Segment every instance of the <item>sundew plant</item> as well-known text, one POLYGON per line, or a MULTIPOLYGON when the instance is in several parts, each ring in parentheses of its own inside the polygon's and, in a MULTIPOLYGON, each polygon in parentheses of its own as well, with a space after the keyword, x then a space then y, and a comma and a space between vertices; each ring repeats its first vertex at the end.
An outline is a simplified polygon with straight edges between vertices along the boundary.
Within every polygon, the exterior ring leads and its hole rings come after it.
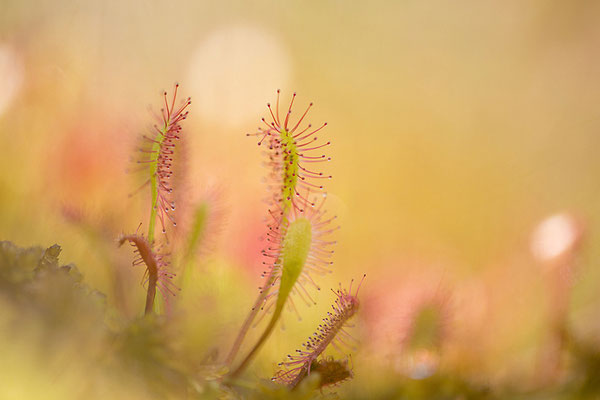
MULTIPOLYGON (((255 184, 265 200, 261 247, 257 251, 260 287, 255 292, 239 284, 238 273, 212 255, 225 224, 244 224, 248 221, 227 219, 221 189, 210 189, 197 197, 189 191, 186 157, 191 157, 188 138, 204 134, 186 126, 188 116, 195 111, 191 98, 180 98, 185 89, 176 84, 171 94, 164 91, 151 130, 138 134, 128 173, 121 176, 124 181, 140 180, 130 190, 129 205, 139 202, 143 207, 128 206, 128 214, 136 221, 133 227, 118 219, 120 234, 93 220, 84 211, 65 207, 63 217, 94 244, 94 256, 100 258, 112 283, 106 292, 92 288, 75 264, 61 264, 62 246, 22 248, 8 241, 0 241, 0 304, 7 313, 0 318, 0 327, 11 342, 2 355, 0 398, 235 399, 339 398, 428 399, 499 399, 503 398, 596 399, 600 390, 600 353, 593 341, 582 339, 572 330, 567 309, 586 225, 574 214, 564 213, 547 218, 534 230, 530 252, 540 271, 540 284, 548 292, 547 325, 543 327, 543 341, 531 356, 537 366, 523 387, 505 377, 483 378, 460 362, 461 353, 469 353, 454 340, 463 330, 464 313, 486 296, 481 292, 460 308, 457 301, 464 295, 444 278, 444 271, 420 276, 402 275, 402 285, 384 276, 373 290, 364 264, 361 275, 344 283, 344 267, 334 263, 341 226, 327 193, 329 146, 336 141, 327 132, 327 123, 310 123, 313 102, 299 110, 296 92, 286 97, 277 89, 274 103, 269 103, 258 130, 232 140, 257 142, 256 163, 263 161, 266 185, 255 184), (19 377, 31 377, 37 385, 23 385, 19 377), (53 373, 35 375, 41 364, 53 373), (330 279, 340 282, 336 289, 327 287, 330 279)), ((471 337, 473 349, 483 345, 471 337)))
MULTIPOLYGON (((268 340, 285 309, 299 313, 292 296, 308 304, 316 304, 308 291, 315 289, 320 290, 317 277, 331 271, 334 241, 331 237, 339 227, 326 208, 327 195, 321 180, 332 177, 314 170, 318 163, 330 161, 330 157, 317 153, 330 144, 330 141, 320 141, 317 135, 327 124, 314 128, 311 124, 301 125, 313 103, 292 123, 292 111, 296 93, 292 95, 287 111, 280 114, 280 92, 278 89, 275 109, 267 104, 272 120, 269 124, 262 118, 264 124, 255 135, 259 137, 258 144, 267 147, 269 185, 266 233, 266 245, 262 252, 266 269, 262 276, 265 281, 226 358, 222 360, 215 359, 213 367, 222 366, 215 380, 225 389, 235 392, 238 381, 260 349, 268 340), (261 320, 266 314, 269 321, 256 342, 238 364, 233 364, 249 329, 259 314, 261 320)), ((149 177, 142 187, 150 186, 151 206, 147 237, 137 233, 120 236, 119 243, 130 242, 136 251, 133 265, 144 265, 145 269, 143 284, 147 291, 143 318, 152 318, 155 294, 158 289, 168 306, 179 289, 173 282, 176 275, 169 259, 177 249, 170 246, 165 223, 170 221, 173 230, 177 228, 175 203, 172 199, 176 189, 171 182, 176 143, 185 132, 182 125, 188 114, 189 98, 180 104, 176 102, 179 85, 176 85, 172 99, 168 99, 166 92, 159 122, 154 128, 154 136, 143 136, 144 144, 139 150, 143 157, 136 163, 149 166, 141 169, 149 177), (155 227, 157 218, 162 228, 162 239, 155 237, 155 227)), ((351 347, 337 345, 345 342, 335 336, 352 337, 344 328, 344 323, 359 310, 358 290, 352 295, 350 287, 349 292, 338 290, 333 314, 328 312, 327 327, 318 326, 318 332, 307 347, 309 353, 297 360, 290 361, 285 365, 301 364, 283 373, 278 372, 273 380, 288 390, 295 390, 311 373, 311 367, 315 363, 316 378, 307 386, 306 391, 340 383, 353 375, 346 357, 338 361, 322 355, 329 344, 334 344, 341 354, 349 353, 351 347)), ((205 222, 196 220, 187 240, 195 246, 205 222)), ((193 254, 187 245, 185 256, 193 254)), ((167 319, 171 307, 166 307, 167 319)))
POLYGON ((600 400, 600 114, 600 1, 498 1, 184 0, 178 1, 0 0, 0 400, 316 399, 433 400, 600 400))
MULTIPOLYGON (((115 301, 85 286, 74 265, 60 266, 58 258, 61 249, 57 244, 47 249, 22 249, 3 241, 2 255, 14 271, 3 269, 5 281, 16 301, 26 287, 53 285, 58 278, 65 301, 89 304, 97 327, 90 326, 98 345, 109 349, 97 362, 102 374, 119 369, 134 379, 135 385, 145 387, 139 396, 156 398, 179 396, 188 398, 221 397, 276 398, 292 396, 319 396, 331 387, 335 388, 353 377, 351 353, 357 349, 357 341, 347 327, 347 321, 359 311, 358 289, 336 290, 333 312, 328 312, 323 325, 315 326, 316 333, 305 345, 306 349, 279 366, 275 362, 271 372, 249 384, 252 362, 265 347, 284 314, 300 315, 301 307, 317 305, 314 294, 321 289, 320 277, 334 272, 333 263, 337 219, 328 206, 324 182, 332 178, 320 171, 320 165, 332 159, 324 153, 331 141, 319 138, 326 123, 315 127, 306 121, 312 103, 296 117, 295 110, 296 92, 283 110, 278 91, 275 106, 267 105, 271 120, 252 135, 266 151, 267 179, 264 236, 262 284, 255 300, 246 299, 248 314, 239 324, 238 333, 228 335, 232 340, 218 348, 213 345, 204 346, 196 359, 175 344, 181 342, 172 328, 185 306, 180 300, 202 287, 219 284, 205 268, 210 252, 200 251, 205 242, 219 233, 214 220, 222 216, 213 196, 207 196, 181 211, 175 199, 185 197, 178 186, 185 177, 178 176, 177 159, 186 136, 194 134, 184 126, 188 113, 193 112, 191 99, 178 99, 181 89, 177 83, 171 95, 164 91, 162 104, 151 132, 142 134, 128 174, 143 182, 130 196, 150 203, 147 221, 141 217, 137 230, 123 233, 112 239, 114 248, 123 258, 127 252, 116 248, 126 243, 131 245, 133 252, 131 265, 143 271, 140 288, 132 284, 124 290, 145 300, 142 307, 130 317, 114 306, 115 301)), ((25 297, 34 309, 40 300, 48 307, 54 307, 42 297, 25 297)), ((69 213, 69 219, 84 224, 82 215, 69 213)), ((74 325, 79 317, 68 310, 58 310, 52 312, 67 312, 74 325)), ((198 304, 193 312, 201 320, 204 309, 198 304)))

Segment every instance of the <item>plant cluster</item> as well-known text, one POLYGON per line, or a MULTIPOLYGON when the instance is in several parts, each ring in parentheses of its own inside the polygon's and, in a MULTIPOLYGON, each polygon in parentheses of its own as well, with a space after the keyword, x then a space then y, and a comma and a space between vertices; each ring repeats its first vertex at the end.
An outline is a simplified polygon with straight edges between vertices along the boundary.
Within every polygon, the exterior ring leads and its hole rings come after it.
MULTIPOLYGON (((266 247, 262 252, 266 270, 263 274, 265 281, 226 358, 222 361, 228 372, 221 377, 223 384, 232 387, 271 335, 286 308, 298 313, 293 296, 308 304, 315 303, 310 294, 313 289, 321 290, 314 276, 330 272, 335 242, 330 236, 340 227, 335 225, 336 218, 326 210, 326 193, 322 181, 332 177, 318 170, 318 164, 332 159, 319 152, 332 142, 320 141, 317 135, 327 124, 315 128, 310 124, 302 125, 313 103, 293 122, 292 113, 296 92, 292 97, 286 112, 280 113, 279 89, 275 106, 267 105, 272 119, 269 123, 263 118, 264 125, 253 135, 260 137, 258 144, 266 147, 269 183, 266 235, 266 247), (268 324, 255 344, 239 363, 235 364, 236 357, 251 326, 266 315, 270 315, 268 324)), ((180 105, 176 104, 177 86, 170 102, 164 92, 164 107, 161 111, 160 124, 154 126, 154 137, 144 136, 145 145, 139 150, 143 157, 137 163, 149 166, 145 172, 149 176, 144 185, 150 185, 151 208, 147 237, 138 233, 120 236, 119 243, 129 242, 135 249, 136 257, 132 265, 145 265, 144 283, 147 293, 144 314, 150 316, 155 308, 155 295, 157 290, 162 294, 166 305, 179 289, 173 282, 175 275, 168 262, 169 254, 163 250, 170 247, 165 222, 170 221, 177 230, 174 195, 175 188, 171 183, 176 142, 184 135, 181 124, 188 114, 187 108, 192 103, 189 98, 180 105), (155 237, 156 219, 160 221, 163 237, 155 237)), ((276 372, 274 380, 294 390, 303 379, 316 370, 321 376, 318 387, 336 384, 352 376, 347 361, 327 358, 321 354, 331 344, 341 350, 339 345, 352 336, 343 327, 358 310, 358 289, 353 293, 339 288, 333 308, 315 334, 305 345, 306 350, 282 364, 284 370, 276 372)), ((188 242, 197 241, 198 229, 192 229, 188 242)))
MULTIPOLYGON (((216 237, 222 212, 213 196, 181 206, 176 163, 187 134, 184 124, 192 100, 177 101, 178 84, 171 98, 164 92, 164 105, 151 135, 143 135, 135 167, 144 177, 140 190, 146 190, 150 200, 149 219, 134 232, 117 237, 117 245, 131 244, 135 256, 131 265, 144 267, 142 284, 146 292, 143 310, 136 310, 136 318, 124 318, 118 309, 118 302, 87 286, 76 266, 59 264, 60 246, 22 249, 9 242, 0 242, 0 310, 0 334, 14 345, 2 353, 7 362, 0 366, 0 376, 9 376, 12 368, 41 364, 50 371, 52 365, 73 365, 55 374, 31 377, 42 387, 24 387, 17 379, 0 386, 0 398, 42 398, 45 387, 52 387, 58 399, 71 396, 133 399, 160 398, 245 398, 268 399, 334 396, 339 387, 360 374, 350 353, 360 345, 351 330, 361 306, 380 321, 363 318, 375 340, 392 349, 381 375, 394 382, 378 393, 379 398, 444 399, 546 398, 561 399, 596 398, 600 388, 600 352, 595 344, 580 340, 569 327, 567 315, 570 284, 584 230, 570 214, 558 215, 543 222, 533 235, 532 254, 541 267, 550 298, 550 328, 540 356, 540 368, 530 389, 477 381, 442 365, 441 357, 452 329, 450 322, 452 311, 444 290, 419 294, 414 305, 396 301, 380 302, 358 300, 366 275, 334 290, 332 306, 309 336, 294 353, 285 355, 270 374, 251 380, 248 367, 268 342, 286 312, 299 314, 300 304, 314 305, 314 292, 320 290, 319 277, 332 271, 337 219, 328 209, 325 183, 332 178, 319 167, 332 159, 323 152, 332 142, 320 138, 327 123, 315 126, 305 122, 313 103, 296 116, 292 110, 297 97, 294 92, 288 106, 281 109, 279 89, 275 105, 267 104, 270 119, 263 118, 257 132, 250 134, 264 150, 268 170, 265 244, 262 250, 263 282, 253 302, 248 301, 248 312, 230 343, 203 347, 201 358, 180 343, 176 329, 178 299, 193 289, 191 276, 207 253, 208 244, 216 237), (35 357, 28 359, 20 349, 36 342, 35 357), (254 342, 248 344, 252 327, 261 327, 254 342), (396 316, 399 306, 407 310, 404 322, 396 316), (22 333, 32 331, 33 339, 22 333), (146 224, 147 233, 139 233, 146 224), (403 360, 394 358, 402 352, 403 360)), ((110 236, 110 250, 98 246, 97 253, 106 255, 106 264, 114 265, 115 238, 110 236)), ((65 209, 66 218, 84 225, 81 214, 65 209)), ((370 394, 366 388, 347 393, 348 398, 365 398, 370 394)), ((204 286, 214 285, 211 275, 202 276, 204 286)))

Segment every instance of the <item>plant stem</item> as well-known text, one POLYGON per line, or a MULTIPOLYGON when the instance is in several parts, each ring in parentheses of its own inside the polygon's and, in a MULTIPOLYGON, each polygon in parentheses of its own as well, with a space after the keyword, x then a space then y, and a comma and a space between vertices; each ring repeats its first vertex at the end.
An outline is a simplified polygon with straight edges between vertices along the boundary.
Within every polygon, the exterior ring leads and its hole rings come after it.
POLYGON ((277 307, 270 321, 265 330, 255 345, 250 352, 242 362, 229 376, 231 379, 235 378, 241 374, 248 365, 252 359, 256 354, 262 345, 271 334, 282 312, 283 307, 277 307))
MULTIPOLYGON (((158 192, 158 180, 157 176, 158 168, 158 160, 151 163, 151 176, 150 180, 152 201, 151 199, 151 209, 149 221, 148 240, 149 245, 152 246, 154 241, 155 227, 157 214, 158 192)), ((152 313, 154 305, 156 290, 156 286, 158 278, 157 274, 150 273, 149 276, 148 288, 145 307, 145 315, 152 313)), ((160 143, 154 143, 152 150, 158 154, 160 145, 160 143)))
POLYGON ((257 298, 257 299, 249 314, 246 318, 230 351, 225 361, 225 365, 231 365, 252 323, 256 316, 260 310, 260 306, 270 291, 271 285, 275 277, 271 274, 268 279, 262 291, 257 298))
MULTIPOLYGON (((158 179, 157 175, 158 171, 158 159, 150 164, 150 170, 151 178, 150 176, 151 196, 152 197, 151 204, 151 209, 149 221, 148 240, 149 243, 152 244, 154 240, 155 229, 157 213, 158 201, 158 179)), ((156 141, 152 144, 152 154, 158 154, 160 149, 161 142, 165 135, 157 135, 156 141)))
POLYGON ((157 274, 149 274, 148 288, 145 307, 145 315, 151 314, 153 310, 155 296, 156 292, 157 278, 158 278, 157 274))
POLYGON ((133 235, 127 235, 120 238, 119 243, 121 245, 126 241, 128 241, 136 246, 138 252, 147 268, 148 281, 148 285, 145 308, 145 315, 150 314, 153 310, 154 301, 156 293, 156 288, 159 276, 158 272, 159 266, 156 259, 153 254, 151 244, 143 236, 133 235))

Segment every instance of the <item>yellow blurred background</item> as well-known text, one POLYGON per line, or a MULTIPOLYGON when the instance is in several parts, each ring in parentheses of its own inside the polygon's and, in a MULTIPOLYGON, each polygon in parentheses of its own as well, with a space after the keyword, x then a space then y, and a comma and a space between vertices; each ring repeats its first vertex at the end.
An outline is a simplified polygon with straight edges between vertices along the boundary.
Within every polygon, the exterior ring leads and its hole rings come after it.
MULTIPOLYGON (((325 289, 367 274, 363 289, 365 306, 377 309, 383 293, 398 297, 396 309, 441 285, 448 289, 454 323, 452 351, 461 369, 477 369, 499 379, 532 372, 536 345, 542 340, 547 299, 539 263, 530 252, 531 233, 545 217, 567 211, 580 221, 585 233, 572 282, 568 321, 584 336, 597 336, 600 276, 596 263, 600 256, 597 234, 600 230, 600 73, 600 3, 582 0, 564 1, 297 1, 164 2, 144 1, 1 1, 0 10, 0 238, 24 247, 62 245, 61 262, 77 264, 87 284, 107 294, 107 301, 132 318, 141 312, 144 292, 137 284, 144 271, 130 268, 131 253, 116 246, 118 234, 132 232, 148 218, 148 195, 144 192, 128 198, 140 182, 128 171, 140 136, 149 132, 163 92, 179 81, 181 97, 192 96, 189 119, 184 122, 189 185, 178 195, 193 202, 207 190, 217 190, 224 215, 210 262, 202 261, 200 291, 215 290, 215 309, 200 305, 187 316, 213 312, 213 331, 201 333, 210 339, 224 334, 220 352, 225 352, 257 292, 266 212, 263 157, 255 139, 244 136, 255 131, 280 87, 284 106, 297 91, 296 115, 313 100, 309 122, 329 124, 320 137, 333 141, 326 153, 331 156, 328 207, 341 217, 332 274, 319 281, 325 289), (124 283, 114 283, 116 268, 125 269, 124 283)), ((292 315, 261 356, 256 375, 270 377, 275 363, 302 342, 333 298, 326 290, 317 295, 318 308, 302 309, 301 324, 292 315)), ((358 385, 363 365, 378 364, 359 350, 354 361, 358 385)), ((369 342, 369 319, 357 323, 364 349, 378 346, 369 342)), ((198 326, 183 331, 192 336, 202 330, 198 326)))

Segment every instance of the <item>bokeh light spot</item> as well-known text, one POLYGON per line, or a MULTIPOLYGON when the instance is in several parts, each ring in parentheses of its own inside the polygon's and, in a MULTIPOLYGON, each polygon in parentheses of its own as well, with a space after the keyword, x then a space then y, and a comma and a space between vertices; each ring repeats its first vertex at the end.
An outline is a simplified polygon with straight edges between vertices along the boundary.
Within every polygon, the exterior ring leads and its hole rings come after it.
POLYGON ((15 97, 21 87, 23 80, 23 67, 21 61, 12 49, 7 44, 0 44, 0 89, 0 116, 6 111, 15 97))
POLYGON ((189 69, 189 82, 196 109, 201 116, 211 122, 229 126, 238 126, 248 121, 252 121, 265 109, 265 103, 274 97, 275 90, 286 86, 291 74, 291 63, 286 49, 276 35, 251 26, 236 25, 220 28, 211 33, 202 40, 193 54, 189 69))

